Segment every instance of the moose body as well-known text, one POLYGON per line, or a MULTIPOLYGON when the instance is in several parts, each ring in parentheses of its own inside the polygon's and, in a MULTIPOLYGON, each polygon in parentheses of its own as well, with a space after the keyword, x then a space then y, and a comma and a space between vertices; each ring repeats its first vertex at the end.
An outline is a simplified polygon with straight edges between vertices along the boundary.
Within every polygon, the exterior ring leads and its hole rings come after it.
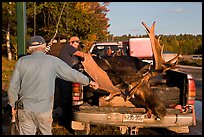
POLYGON ((93 56, 94 61, 98 64, 97 65, 105 71, 114 85, 127 94, 130 94, 131 90, 137 90, 134 94, 134 96, 129 99, 130 102, 137 107, 144 107, 147 111, 149 118, 151 114, 152 113, 159 118, 162 118, 166 113, 166 109, 164 104, 161 99, 154 95, 150 87, 150 83, 149 83, 148 79, 145 79, 141 82, 144 76, 142 75, 149 71, 149 68, 150 64, 146 62, 144 62, 138 58, 137 57, 125 56, 113 56, 115 57, 107 56, 100 57, 96 56, 93 56), (136 87, 139 83, 140 85, 137 89, 133 89, 133 87, 136 87))
POLYGON ((129 83, 136 80, 137 82, 139 75, 139 73, 136 73, 140 70, 146 65, 149 63, 147 63, 142 61, 138 58, 137 57, 125 56, 115 56, 113 57, 109 56, 105 56, 103 57, 93 57, 93 58, 100 68, 101 68, 108 73, 109 76, 114 85, 118 84, 122 82, 124 82, 127 84, 131 84, 129 83), (117 80, 116 78, 117 76, 117 80))

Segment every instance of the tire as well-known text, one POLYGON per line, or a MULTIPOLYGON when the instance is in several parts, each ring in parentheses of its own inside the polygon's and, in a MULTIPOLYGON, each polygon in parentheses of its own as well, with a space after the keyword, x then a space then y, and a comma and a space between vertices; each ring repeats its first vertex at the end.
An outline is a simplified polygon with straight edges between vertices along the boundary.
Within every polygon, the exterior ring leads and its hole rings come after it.
POLYGON ((178 104, 179 104, 180 100, 180 89, 178 87, 174 87, 158 86, 154 86, 156 87, 151 87, 153 93, 157 96, 164 101, 165 106, 168 107, 174 106, 178 104))
POLYGON ((90 132, 90 124, 85 124, 85 129, 83 130, 74 130, 74 134, 77 135, 88 135, 90 132))

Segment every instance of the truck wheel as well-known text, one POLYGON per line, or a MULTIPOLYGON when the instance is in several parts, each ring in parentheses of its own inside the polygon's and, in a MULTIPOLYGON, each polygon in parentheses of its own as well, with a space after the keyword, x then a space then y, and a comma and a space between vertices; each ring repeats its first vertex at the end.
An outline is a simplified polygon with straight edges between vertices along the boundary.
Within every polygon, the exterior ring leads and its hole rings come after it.
POLYGON ((160 86, 158 86, 151 87, 152 90, 154 94, 158 97, 163 100, 166 107, 169 107, 179 104, 180 100, 180 89, 177 87, 168 87, 164 86, 158 87, 160 86))

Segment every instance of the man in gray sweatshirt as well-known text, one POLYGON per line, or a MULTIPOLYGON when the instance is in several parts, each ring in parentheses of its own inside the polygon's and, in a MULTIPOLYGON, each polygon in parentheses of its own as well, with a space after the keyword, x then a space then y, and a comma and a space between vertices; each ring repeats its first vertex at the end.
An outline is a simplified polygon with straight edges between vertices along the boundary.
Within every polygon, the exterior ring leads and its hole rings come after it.
POLYGON ((55 78, 59 78, 63 79, 67 81, 76 82, 86 86, 88 85, 95 89, 98 89, 99 85, 95 82, 91 80, 86 76, 78 71, 72 68, 60 59, 56 57, 49 55, 45 54, 46 43, 43 37, 39 36, 35 36, 30 39, 28 46, 31 53, 31 55, 24 56, 19 59, 16 63, 14 71, 11 78, 8 93, 9 101, 12 108, 12 115, 17 115, 17 120, 18 120, 17 124, 19 131, 20 135, 36 135, 36 128, 39 128, 42 134, 47 135, 52 135, 52 112, 54 100, 55 78))

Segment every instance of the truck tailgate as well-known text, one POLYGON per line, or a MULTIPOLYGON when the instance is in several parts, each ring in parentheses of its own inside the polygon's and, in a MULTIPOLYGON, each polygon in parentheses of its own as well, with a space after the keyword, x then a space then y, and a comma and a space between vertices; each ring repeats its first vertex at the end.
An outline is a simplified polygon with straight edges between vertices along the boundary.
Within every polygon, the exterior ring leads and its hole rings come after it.
POLYGON ((162 127, 179 126, 183 126, 192 125, 193 121, 193 114, 191 113, 180 113, 180 111, 176 109, 172 109, 168 108, 167 110, 167 114, 164 118, 160 119, 156 119, 156 117, 152 114, 151 118, 148 118, 144 108, 121 107, 107 107, 87 106, 81 106, 79 111, 74 111, 74 119, 75 121, 79 121, 84 123, 95 124, 103 124, 119 126, 130 126, 151 127, 162 127))

